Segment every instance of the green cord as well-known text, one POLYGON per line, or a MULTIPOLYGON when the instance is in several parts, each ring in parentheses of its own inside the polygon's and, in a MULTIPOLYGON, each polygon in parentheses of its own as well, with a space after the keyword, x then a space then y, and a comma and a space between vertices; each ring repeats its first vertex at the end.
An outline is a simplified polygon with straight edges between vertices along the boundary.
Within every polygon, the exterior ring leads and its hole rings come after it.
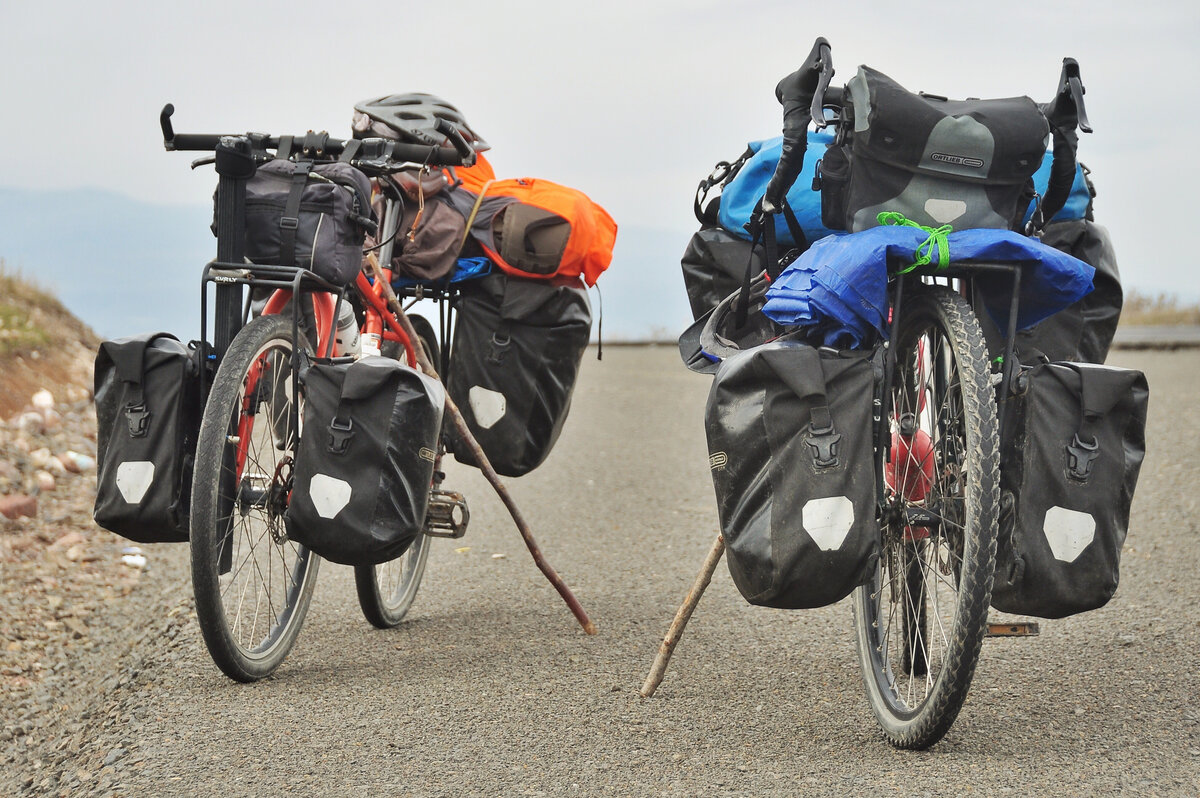
POLYGON ((877 215, 878 224, 889 226, 906 226, 916 228, 928 233, 929 237, 914 250, 914 261, 910 266, 897 273, 904 274, 932 262, 931 252, 936 250, 938 258, 938 269, 945 269, 950 263, 948 236, 953 230, 952 226, 946 225, 936 228, 924 226, 906 218, 903 214, 896 212, 882 212, 877 215))

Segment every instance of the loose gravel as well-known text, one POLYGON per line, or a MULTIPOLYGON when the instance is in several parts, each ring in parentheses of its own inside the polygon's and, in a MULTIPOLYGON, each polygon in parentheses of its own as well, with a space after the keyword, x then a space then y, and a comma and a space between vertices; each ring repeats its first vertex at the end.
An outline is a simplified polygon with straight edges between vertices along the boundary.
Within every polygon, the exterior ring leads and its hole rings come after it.
MULTIPOLYGON (((471 529, 462 541, 435 541, 424 584, 408 620, 398 630, 376 631, 361 619, 349 570, 326 564, 299 644, 275 676, 254 685, 237 685, 218 673, 204 650, 192 612, 185 545, 145 547, 148 564, 133 578, 102 585, 78 639, 66 627, 37 654, 44 675, 6 693, 0 737, 0 795, 670 795, 1195 795, 1200 792, 1200 681, 1193 664, 1200 633, 1200 492, 1200 352, 1117 352, 1110 363, 1145 369, 1152 387, 1148 445, 1116 597, 1103 610, 1043 624, 1040 638, 988 640, 965 709, 945 739, 928 752, 898 752, 883 742, 862 694, 847 603, 815 611, 788 612, 749 607, 737 594, 723 565, 697 611, 657 695, 648 701, 636 695, 662 637, 718 529, 701 422, 708 380, 684 371, 671 347, 612 348, 602 362, 586 361, 569 422, 554 454, 540 470, 510 484, 544 550, 600 627, 598 636, 586 637, 531 563, 502 508, 475 471, 453 466, 447 487, 466 492, 472 505, 471 529)), ((48 594, 11 581, 6 564, 0 600, 6 642, 14 619, 43 612, 48 594)), ((79 508, 45 537, 44 546, 81 523, 79 508)), ((118 539, 86 545, 108 562, 118 539)), ((60 586, 76 579, 69 567, 58 576, 60 586)))

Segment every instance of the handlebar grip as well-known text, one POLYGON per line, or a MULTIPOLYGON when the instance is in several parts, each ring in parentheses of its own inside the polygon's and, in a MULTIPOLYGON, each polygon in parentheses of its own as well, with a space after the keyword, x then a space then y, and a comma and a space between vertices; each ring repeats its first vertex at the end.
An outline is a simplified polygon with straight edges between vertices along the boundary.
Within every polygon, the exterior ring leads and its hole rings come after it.
POLYGON ((175 134, 172 139, 164 142, 168 150, 185 151, 211 151, 215 150, 222 136, 218 134, 175 134))
POLYGON ((474 162, 474 152, 469 160, 452 147, 432 147, 424 145, 396 142, 391 149, 391 158, 395 160, 410 161, 416 163, 428 163, 440 166, 456 166, 469 165, 474 162))

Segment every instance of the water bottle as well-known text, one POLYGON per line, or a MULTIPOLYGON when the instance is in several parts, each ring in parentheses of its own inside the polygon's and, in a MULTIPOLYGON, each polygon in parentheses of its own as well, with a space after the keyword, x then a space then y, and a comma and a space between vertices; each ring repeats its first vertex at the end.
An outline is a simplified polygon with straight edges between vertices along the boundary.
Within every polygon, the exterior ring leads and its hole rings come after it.
POLYGON ((360 337, 358 323, 354 311, 349 302, 343 301, 340 306, 336 327, 334 343, 334 356, 359 356, 361 352, 360 337))

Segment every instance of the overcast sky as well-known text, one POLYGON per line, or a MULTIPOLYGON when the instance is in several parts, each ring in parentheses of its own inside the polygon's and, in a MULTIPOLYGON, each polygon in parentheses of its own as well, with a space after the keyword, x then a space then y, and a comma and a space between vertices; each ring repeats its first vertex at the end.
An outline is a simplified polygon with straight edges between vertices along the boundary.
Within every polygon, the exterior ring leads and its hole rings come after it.
POLYGON ((818 34, 831 40, 839 84, 862 62, 878 68, 907 87, 955 97, 1028 95, 1049 100, 1064 55, 1079 59, 1095 134, 1083 137, 1080 154, 1098 183, 1097 219, 1111 229, 1126 285, 1200 295, 1193 236, 1200 177, 1193 143, 1200 132, 1196 82, 1200 69, 1200 4, 1175 0, 1128 2, 1009 3, 859 2, 827 3, 604 0, 593 4, 535 1, 414 3, 254 2, 155 3, 6 0, 0 32, 0 123, 6 139, 0 185, 45 188, 99 186, 158 203, 206 203, 215 181, 210 170, 188 173, 188 155, 163 152, 156 118, 164 102, 175 103, 177 131, 299 133, 314 127, 345 137, 354 101, 378 94, 427 90, 453 101, 493 146, 491 158, 500 177, 537 176, 580 187, 607 208, 620 224, 678 231, 681 251, 695 225, 690 212, 695 184, 718 159, 736 157, 746 141, 776 135, 780 126, 773 85, 796 67, 818 34))

